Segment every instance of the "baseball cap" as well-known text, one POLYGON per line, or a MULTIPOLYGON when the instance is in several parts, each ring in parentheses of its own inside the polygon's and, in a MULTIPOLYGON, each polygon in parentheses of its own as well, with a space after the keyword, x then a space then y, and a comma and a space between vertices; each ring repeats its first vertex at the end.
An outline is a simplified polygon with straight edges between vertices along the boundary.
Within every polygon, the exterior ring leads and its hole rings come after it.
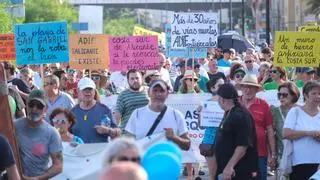
POLYGON ((229 83, 225 84, 223 84, 219 86, 219 88, 217 92, 218 95, 225 99, 234 99, 238 98, 238 94, 237 91, 233 85, 229 83))
POLYGON ((48 104, 48 97, 46 96, 44 91, 40 90, 32 90, 29 95, 28 98, 28 102, 32 101, 33 100, 39 101, 41 103, 45 106, 49 105, 48 104))
POLYGON ((89 88, 96 89, 96 86, 93 80, 87 77, 84 77, 83 79, 82 77, 78 83, 78 88, 81 90, 85 90, 83 89, 89 88))
POLYGON ((297 67, 296 70, 297 73, 313 73, 316 71, 311 67, 297 67))
POLYGON ((160 86, 162 89, 167 90, 169 89, 169 87, 166 82, 160 79, 158 80, 154 80, 150 82, 150 84, 149 89, 152 90, 153 90, 153 88, 157 87, 155 86, 160 86))

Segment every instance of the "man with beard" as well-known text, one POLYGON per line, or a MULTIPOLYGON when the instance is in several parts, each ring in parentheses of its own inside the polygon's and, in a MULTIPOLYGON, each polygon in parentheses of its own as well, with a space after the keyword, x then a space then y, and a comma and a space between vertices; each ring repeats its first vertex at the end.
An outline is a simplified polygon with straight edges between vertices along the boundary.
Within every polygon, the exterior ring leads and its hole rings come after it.
POLYGON ((115 118, 117 123, 120 124, 120 127, 123 131, 133 111, 138 108, 142 107, 148 104, 149 101, 147 93, 147 88, 144 86, 142 86, 143 82, 141 73, 137 70, 133 69, 128 71, 127 76, 127 80, 130 88, 120 93, 117 99, 117 101, 115 111, 115 118))
POLYGON ((74 114, 77 120, 75 124, 72 129, 73 134, 79 137, 86 143, 93 143, 108 142, 109 135, 112 138, 118 137, 120 134, 120 130, 114 122, 112 118, 111 110, 105 105, 95 100, 94 98, 96 94, 96 86, 93 80, 87 77, 83 77, 78 83, 79 95, 81 97, 81 101, 73 108, 71 110, 74 114))
POLYGON ((59 135, 57 131, 49 124, 45 120, 45 116, 48 106, 48 99, 43 91, 39 90, 33 90, 29 95, 27 102, 27 117, 15 121, 15 130, 18 142, 19 149, 22 162, 23 172, 22 178, 26 180, 39 179, 49 179, 53 177, 62 172, 63 163, 62 148, 62 143, 59 135), (51 158, 52 164, 49 168, 49 160, 51 158))

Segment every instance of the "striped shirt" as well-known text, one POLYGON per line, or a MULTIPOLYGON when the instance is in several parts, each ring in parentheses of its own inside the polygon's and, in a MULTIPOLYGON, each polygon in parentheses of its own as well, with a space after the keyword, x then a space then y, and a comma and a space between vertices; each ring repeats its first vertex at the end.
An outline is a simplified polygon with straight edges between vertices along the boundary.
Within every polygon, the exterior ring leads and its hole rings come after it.
POLYGON ((120 128, 123 130, 125 127, 131 115, 134 110, 147 105, 149 101, 146 87, 145 89, 140 92, 136 92, 129 89, 128 89, 124 91, 119 94, 117 100, 116 107, 115 111, 120 113, 121 115, 121 119, 120 128))

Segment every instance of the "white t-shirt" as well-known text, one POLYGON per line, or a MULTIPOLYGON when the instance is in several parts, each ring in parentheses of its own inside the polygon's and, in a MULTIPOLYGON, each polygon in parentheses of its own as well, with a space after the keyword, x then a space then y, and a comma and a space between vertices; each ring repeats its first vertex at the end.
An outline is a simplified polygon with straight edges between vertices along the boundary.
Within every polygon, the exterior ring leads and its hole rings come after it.
MULTIPOLYGON (((125 128, 126 131, 134 135, 135 135, 136 139, 138 140, 144 138, 147 134, 149 130, 160 113, 161 112, 156 112, 152 111, 149 107, 149 105, 148 105, 141 108, 134 110, 130 117, 127 124, 125 128)), ((170 107, 168 107, 163 117, 158 125, 154 131, 153 134, 164 132, 164 128, 172 128, 174 132, 174 134, 180 136, 188 131, 187 130, 187 129, 185 120, 181 112, 170 107)))
MULTIPOLYGON (((312 163, 319 164, 320 162, 320 142, 318 142, 311 137, 304 137, 293 141, 293 165, 304 164, 308 164, 312 163)), ((284 128, 287 128, 300 131, 320 131, 320 113, 313 117, 306 113, 299 107, 294 107, 289 111, 284 124, 284 128)))

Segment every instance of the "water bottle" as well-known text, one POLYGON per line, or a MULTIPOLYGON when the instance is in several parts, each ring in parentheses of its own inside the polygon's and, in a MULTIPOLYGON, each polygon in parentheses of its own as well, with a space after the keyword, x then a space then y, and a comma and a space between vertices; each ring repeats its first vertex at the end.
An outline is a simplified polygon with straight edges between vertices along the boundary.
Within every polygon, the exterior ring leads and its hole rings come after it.
POLYGON ((110 127, 111 125, 111 121, 109 117, 105 114, 105 116, 104 114, 101 120, 101 126, 103 126, 110 127))

